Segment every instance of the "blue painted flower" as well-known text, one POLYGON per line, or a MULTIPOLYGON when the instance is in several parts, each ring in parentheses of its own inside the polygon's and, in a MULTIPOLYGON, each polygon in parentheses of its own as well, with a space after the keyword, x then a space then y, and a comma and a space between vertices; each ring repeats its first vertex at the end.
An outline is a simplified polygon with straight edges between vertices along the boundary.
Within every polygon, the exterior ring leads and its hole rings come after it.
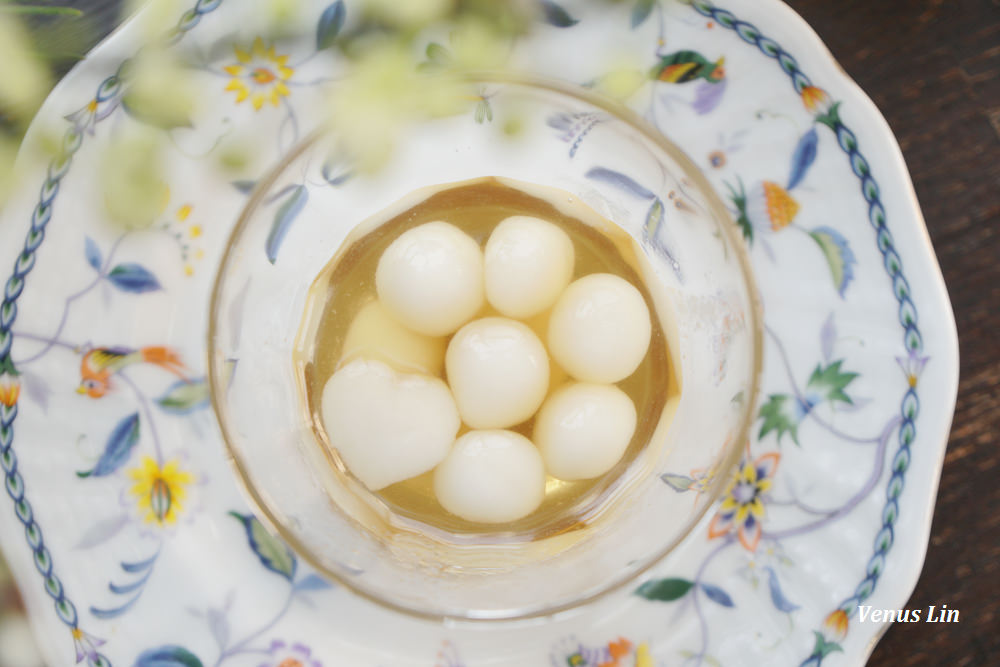
POLYGON ((929 359, 929 356, 920 356, 917 350, 910 350, 908 357, 896 357, 896 361, 900 366, 907 378, 908 383, 911 388, 916 388, 920 376, 929 359))
POLYGON ((89 664, 96 662, 98 658, 97 648, 103 645, 105 642, 83 631, 79 627, 75 627, 71 630, 76 656, 76 662, 80 663, 86 658, 89 664))

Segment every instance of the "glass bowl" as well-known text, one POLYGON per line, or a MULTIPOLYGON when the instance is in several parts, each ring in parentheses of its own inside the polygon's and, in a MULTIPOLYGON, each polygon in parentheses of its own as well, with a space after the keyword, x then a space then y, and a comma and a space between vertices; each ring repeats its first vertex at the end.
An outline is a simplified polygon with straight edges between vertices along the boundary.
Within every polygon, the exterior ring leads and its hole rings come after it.
POLYGON ((261 519, 315 568, 363 596, 397 610, 425 617, 471 620, 508 620, 548 615, 580 605, 627 584, 678 546, 725 487, 745 442, 758 389, 762 333, 758 298, 745 249, 727 210, 691 161, 666 138, 619 104, 570 84, 506 74, 466 79, 468 106, 450 115, 413 120, 381 169, 361 173, 340 155, 335 131, 318 133, 293 149, 253 191, 225 250, 212 295, 208 338, 211 397, 234 471, 261 519), (311 285, 353 230, 391 204, 419 200, 422 188, 489 176, 555 188, 567 193, 567 205, 585 204, 626 232, 641 249, 641 263, 666 335, 680 394, 673 420, 661 427, 588 522, 540 539, 452 540, 408 527, 329 456, 313 429, 300 366, 293 355, 311 285))

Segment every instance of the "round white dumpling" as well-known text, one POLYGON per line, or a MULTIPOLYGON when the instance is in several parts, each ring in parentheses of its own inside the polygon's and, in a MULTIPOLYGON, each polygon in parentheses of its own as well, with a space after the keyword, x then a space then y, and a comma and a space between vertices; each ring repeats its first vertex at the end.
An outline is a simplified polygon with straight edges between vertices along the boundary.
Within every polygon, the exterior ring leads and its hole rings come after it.
POLYGON ((647 352, 651 336, 651 323, 649 310, 639 290, 627 281, 613 274, 592 274, 579 279, 570 284, 554 306, 549 321, 548 339, 549 349, 555 361, 577 380, 598 383, 615 383, 631 375, 639 365, 647 352))
POLYGON ((344 340, 341 353, 341 364, 360 358, 382 361, 398 371, 439 376, 443 369, 447 338, 425 336, 405 327, 376 299, 364 306, 353 319, 344 340))
POLYGON ((502 221, 493 231, 485 247, 485 284, 486 298, 495 309, 504 315, 515 318, 528 318, 545 310, 553 304, 571 280, 574 268, 575 256, 573 244, 568 235, 556 225, 535 217, 513 216, 502 221))
POLYGON ((324 385, 321 404, 323 425, 330 442, 352 474, 373 491, 429 471, 446 458, 460 427, 460 418, 450 391, 442 380, 424 375, 398 373, 380 361, 360 359, 343 366, 324 385))
POLYGON ((485 430, 466 433, 456 441, 447 457, 436 470, 434 476, 434 488, 438 501, 449 512, 469 521, 488 523, 504 523, 523 518, 538 508, 544 498, 546 478, 543 462, 537 449, 530 440, 517 433, 501 430, 485 430))
POLYGON ((471 322, 458 331, 448 345, 445 361, 447 377, 462 419, 469 426, 476 429, 505 428, 526 421, 537 411, 547 393, 549 381, 549 360, 543 344, 536 334, 527 326, 517 321, 498 317, 488 317, 471 322))
POLYGON ((437 221, 420 225, 403 233, 389 245, 379 260, 375 276, 377 294, 390 313, 406 326, 427 336, 440 336, 453 333, 476 314, 484 304, 483 267, 482 252, 475 240, 451 224, 437 221))
POLYGON ((574 383, 559 389, 543 405, 536 419, 533 438, 540 451, 548 473, 557 478, 568 481, 595 478, 611 470, 621 459, 628 447, 636 428, 637 414, 633 401, 621 390, 613 385, 574 383))

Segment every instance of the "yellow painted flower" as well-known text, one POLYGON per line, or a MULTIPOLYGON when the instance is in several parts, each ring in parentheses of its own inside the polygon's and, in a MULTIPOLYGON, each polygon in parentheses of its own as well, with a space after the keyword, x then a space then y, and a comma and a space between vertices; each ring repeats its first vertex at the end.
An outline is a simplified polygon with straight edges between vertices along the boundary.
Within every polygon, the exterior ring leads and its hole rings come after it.
POLYGON ((0 375, 0 405, 8 407, 13 407, 18 401, 20 390, 20 382, 13 373, 5 372, 0 375))
POLYGON ((161 526, 174 524, 178 516, 183 510, 183 502, 187 494, 187 489, 194 481, 194 477, 191 473, 181 470, 177 460, 168 461, 161 467, 153 458, 146 456, 139 466, 129 471, 129 476, 134 482, 130 490, 131 495, 136 499, 138 508, 146 523, 155 523, 161 526))
POLYGON ((640 643, 636 650, 635 663, 635 667, 654 667, 654 662, 648 643, 640 643))
POLYGON ((289 55, 277 55, 274 46, 265 47, 263 40, 257 36, 249 52, 234 46, 237 63, 223 68, 232 78, 224 90, 236 92, 236 102, 241 103, 249 98, 254 110, 260 110, 266 102, 277 108, 281 98, 291 95, 287 83, 294 74, 294 69, 287 66, 289 55))

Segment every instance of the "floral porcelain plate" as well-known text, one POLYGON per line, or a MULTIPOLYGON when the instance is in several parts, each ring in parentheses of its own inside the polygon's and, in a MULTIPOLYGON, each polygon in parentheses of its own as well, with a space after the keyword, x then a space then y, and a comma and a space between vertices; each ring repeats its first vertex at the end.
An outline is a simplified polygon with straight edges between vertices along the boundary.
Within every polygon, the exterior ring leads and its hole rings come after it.
MULTIPOLYGON (((304 2, 300 16, 310 38, 269 43, 254 3, 196 0, 167 33, 176 47, 194 54, 200 109, 188 125, 171 131, 156 225, 126 233, 113 225, 98 175, 142 169, 142 164, 110 165, 113 143, 144 125, 125 98, 122 66, 148 38, 141 15, 111 37, 59 85, 41 111, 19 163, 24 185, 2 212, 0 265, 10 267, 0 308, 0 455, 9 509, 0 513, 0 535, 49 664, 168 666, 584 666, 860 664, 886 627, 860 617, 857 607, 903 608, 921 569, 957 385, 957 340, 950 306, 899 149, 875 107, 842 72, 807 25, 777 0, 634 0, 613 5, 541 0, 537 34, 514 45, 513 62, 537 73, 587 85, 624 58, 644 64, 650 79, 628 102, 691 155, 727 202, 750 248, 766 311, 765 372, 753 435, 723 499, 682 547, 629 590, 542 623, 444 626, 403 617, 368 603, 318 576, 252 516, 227 466, 204 384, 206 302, 221 247, 246 198, 247 182, 225 182, 210 165, 227 140, 254 141, 266 166, 313 126, 322 83, 337 72, 335 58, 314 56, 356 18, 352 0, 304 2), (61 138, 46 162, 34 157, 54 128, 61 138)), ((683 212, 683 198, 620 174, 604 176, 663 214, 652 234, 668 234, 683 212)), ((565 142, 568 159, 587 159, 587 134, 603 119, 589 116, 550 118, 552 135, 565 142)), ((272 203, 278 230, 288 228, 309 189, 336 187, 346 172, 281 193, 272 203)), ((662 479, 676 494, 697 493, 705 481, 699 471, 677 470, 662 479)), ((427 36, 429 60, 448 58, 448 36, 427 36)), ((486 89, 474 120, 494 122, 486 89)))

